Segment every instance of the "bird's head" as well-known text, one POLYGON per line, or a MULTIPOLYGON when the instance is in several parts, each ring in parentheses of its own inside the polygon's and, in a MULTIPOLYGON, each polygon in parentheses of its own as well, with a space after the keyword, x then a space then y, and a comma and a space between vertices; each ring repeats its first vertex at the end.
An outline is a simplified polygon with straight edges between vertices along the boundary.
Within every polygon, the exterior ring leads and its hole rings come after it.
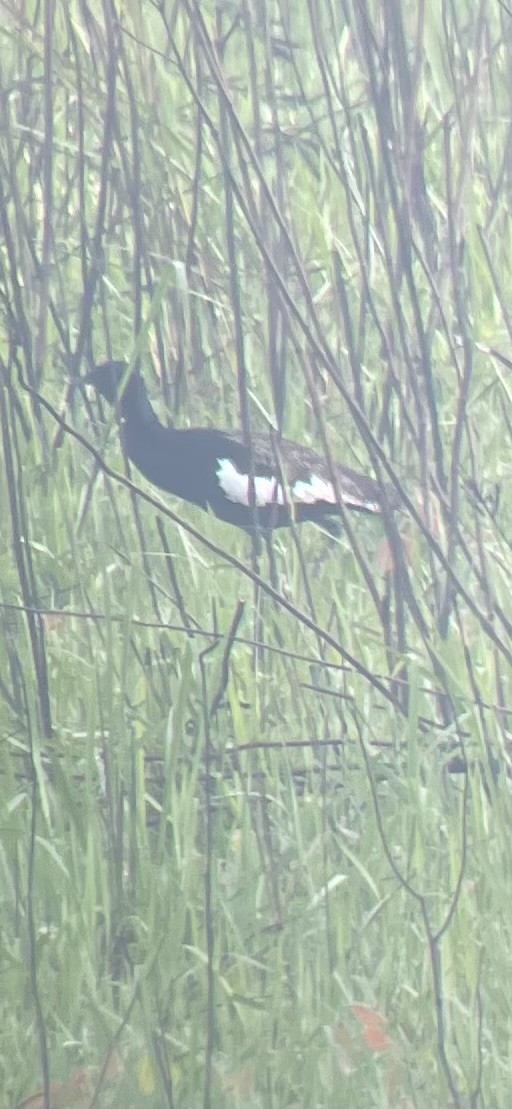
POLYGON ((117 413, 124 421, 128 420, 139 427, 153 427, 158 419, 151 405, 144 380, 139 371, 135 368, 128 377, 128 362, 122 361, 110 360, 96 366, 84 379, 85 383, 91 385, 111 406, 118 406, 117 413))
POLYGON ((98 365, 86 376, 85 383, 93 386, 105 399, 112 406, 116 404, 119 398, 122 383, 126 376, 126 372, 128 368, 128 363, 121 361, 115 361, 111 360, 98 365))

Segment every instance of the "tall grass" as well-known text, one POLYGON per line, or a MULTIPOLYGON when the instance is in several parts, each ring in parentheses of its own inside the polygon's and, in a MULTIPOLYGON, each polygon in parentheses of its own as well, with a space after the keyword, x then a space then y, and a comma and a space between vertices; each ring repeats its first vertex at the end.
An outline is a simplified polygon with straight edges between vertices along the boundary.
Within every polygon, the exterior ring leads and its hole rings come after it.
POLYGON ((510 900, 511 538, 510 227, 511 13, 505 5, 346 2, 116 3, 106 0, 12 4, 2 1, 0 45, 0 358, 2 427, 0 621, 0 1104, 31 1106, 207 1107, 507 1106, 510 1102, 510 900), (162 419, 259 429, 268 425, 394 484, 404 507, 380 521, 349 517, 338 541, 308 527, 276 535, 268 558, 248 538, 188 505, 160 497, 127 469, 113 428, 76 384, 88 365, 110 355, 140 362, 162 419))

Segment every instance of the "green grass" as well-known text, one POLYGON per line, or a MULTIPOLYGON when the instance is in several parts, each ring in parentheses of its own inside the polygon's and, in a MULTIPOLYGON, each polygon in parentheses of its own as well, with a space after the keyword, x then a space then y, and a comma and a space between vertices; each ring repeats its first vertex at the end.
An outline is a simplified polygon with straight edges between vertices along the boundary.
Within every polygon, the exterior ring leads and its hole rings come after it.
POLYGON ((427 6, 360 4, 232 5, 154 4, 120 5, 119 25, 107 5, 50 4, 3 11, 0 50, 3 124, 0 136, 0 410, 4 447, 0 484, 0 1105, 162 1108, 503 1106, 510 1104, 510 858, 511 551, 510 216, 510 15, 505 7, 427 6), (160 416, 187 424, 236 425, 246 399, 254 430, 272 420, 288 434, 372 473, 389 465, 408 502, 393 524, 352 517, 340 541, 307 527, 275 536, 272 568, 245 536, 185 504, 159 498, 141 480, 136 493, 97 469, 93 448, 115 472, 125 472, 115 428, 99 424, 97 408, 69 385, 73 376, 107 355, 141 359, 160 416))

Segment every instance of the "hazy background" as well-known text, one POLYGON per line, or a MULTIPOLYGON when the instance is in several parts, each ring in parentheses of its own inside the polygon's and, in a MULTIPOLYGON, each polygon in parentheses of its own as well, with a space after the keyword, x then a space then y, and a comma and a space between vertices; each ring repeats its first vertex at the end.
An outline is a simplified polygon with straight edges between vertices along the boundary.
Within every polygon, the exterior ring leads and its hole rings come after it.
POLYGON ((0 412, 3 437, 0 500, 0 1103, 6 1106, 279 1109, 511 1105, 510 753, 512 653, 511 389, 512 11, 506 3, 315 0, 16 2, 0 2, 0 412), (111 355, 140 362, 161 419, 235 427, 246 411, 253 431, 269 426, 395 485, 404 508, 386 521, 351 515, 338 541, 309 526, 276 534, 269 554, 234 529, 135 480, 146 497, 100 470, 126 472, 115 429, 75 385, 91 364, 111 355))

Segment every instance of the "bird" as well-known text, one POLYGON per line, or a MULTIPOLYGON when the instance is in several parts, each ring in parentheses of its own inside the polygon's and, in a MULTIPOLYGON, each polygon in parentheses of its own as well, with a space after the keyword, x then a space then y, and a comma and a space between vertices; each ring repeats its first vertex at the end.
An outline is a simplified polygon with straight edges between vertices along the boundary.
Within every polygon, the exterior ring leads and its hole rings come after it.
MULTIPOLYGON (((323 457, 307 445, 261 433, 252 434, 248 445, 241 430, 222 430, 211 427, 176 428, 161 423, 150 401, 145 381, 138 368, 127 374, 129 364, 121 360, 109 360, 95 366, 84 379, 116 410, 124 453, 142 475, 157 487, 214 514, 221 520, 251 532, 260 529, 263 533, 295 523, 313 522, 336 534, 339 530, 339 508, 330 468, 323 457)), ((384 499, 391 509, 396 506, 394 490, 387 485, 384 498, 382 485, 374 479, 336 461, 333 468, 344 508, 374 515, 382 514, 384 499)))

